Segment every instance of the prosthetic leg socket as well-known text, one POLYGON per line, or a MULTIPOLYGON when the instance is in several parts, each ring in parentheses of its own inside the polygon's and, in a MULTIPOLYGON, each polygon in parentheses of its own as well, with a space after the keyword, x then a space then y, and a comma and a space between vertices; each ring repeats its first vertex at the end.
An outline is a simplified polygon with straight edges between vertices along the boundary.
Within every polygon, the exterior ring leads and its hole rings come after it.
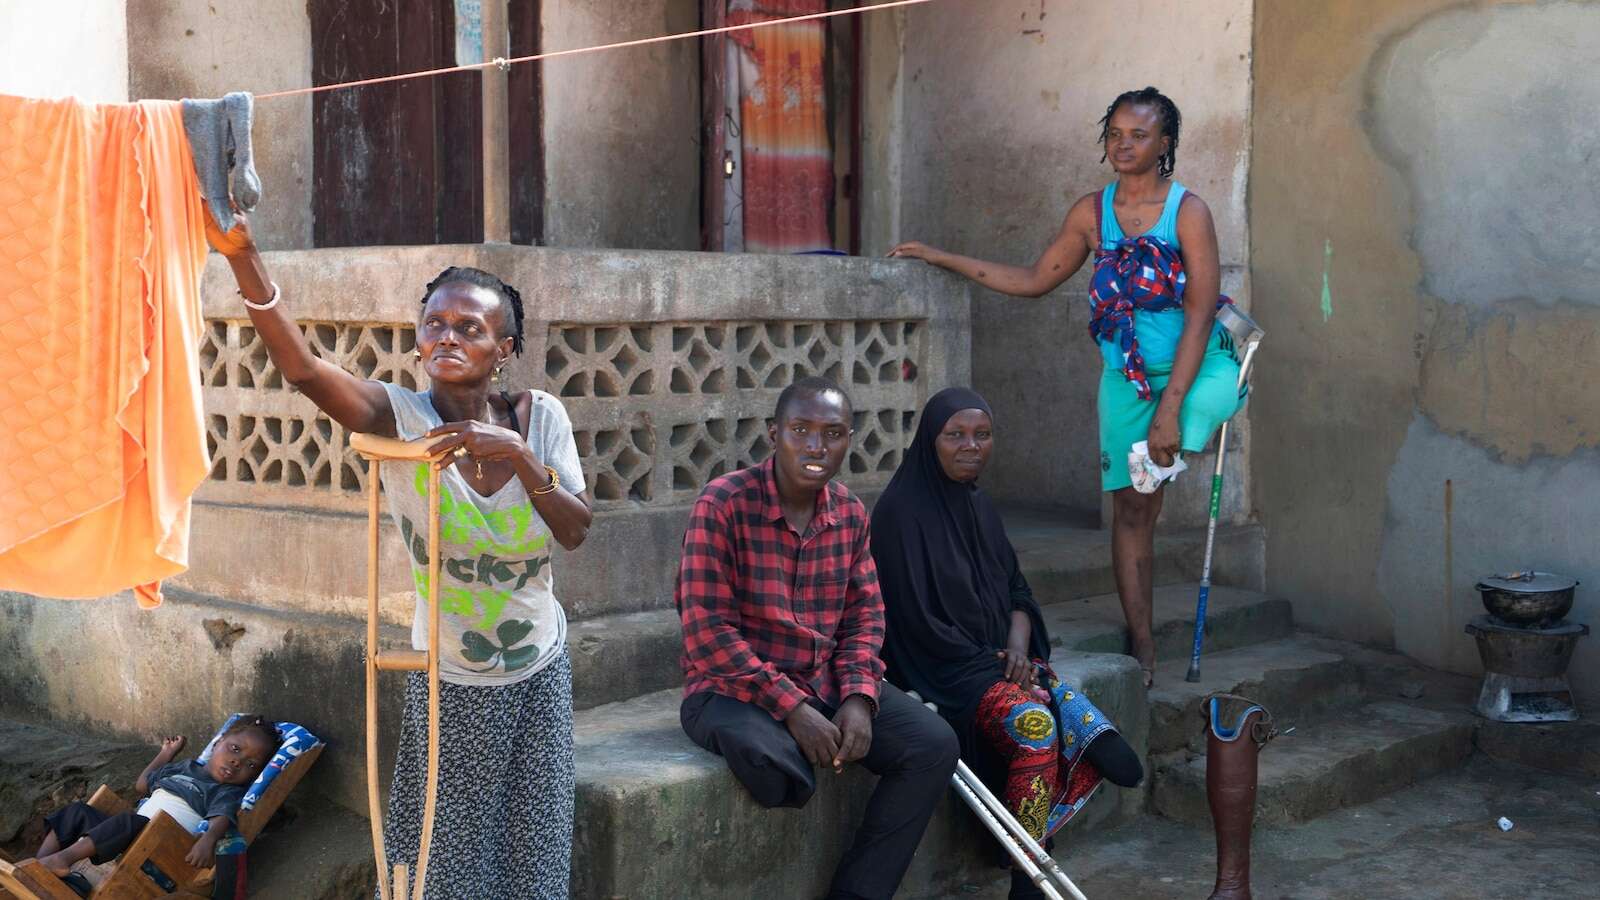
POLYGON ((1256 800, 1259 750, 1277 733, 1270 713, 1260 705, 1236 695, 1216 694, 1207 699, 1203 707, 1207 729, 1206 790, 1217 842, 1217 877, 1210 900, 1250 900, 1250 846, 1256 800), (1224 716, 1224 701, 1233 701, 1232 708, 1243 710, 1232 716, 1224 716))

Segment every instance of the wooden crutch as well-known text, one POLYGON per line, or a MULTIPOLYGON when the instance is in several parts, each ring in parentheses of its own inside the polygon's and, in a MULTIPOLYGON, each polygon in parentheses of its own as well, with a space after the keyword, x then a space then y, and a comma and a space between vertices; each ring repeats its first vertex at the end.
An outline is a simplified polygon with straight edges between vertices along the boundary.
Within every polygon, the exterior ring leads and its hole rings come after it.
POLYGON ((423 815, 415 875, 415 900, 423 900, 435 816, 439 763, 440 680, 439 676, 440 472, 448 462, 448 453, 430 453, 428 448, 435 440, 404 441, 365 434, 352 434, 350 446, 368 461, 368 594, 366 656, 366 763, 370 818, 381 900, 406 900, 408 891, 408 867, 401 862, 388 871, 379 788, 377 678, 379 671, 426 671, 429 686, 427 764, 423 815), (380 467, 383 460, 420 463, 428 466, 428 650, 378 648, 380 520, 380 467))

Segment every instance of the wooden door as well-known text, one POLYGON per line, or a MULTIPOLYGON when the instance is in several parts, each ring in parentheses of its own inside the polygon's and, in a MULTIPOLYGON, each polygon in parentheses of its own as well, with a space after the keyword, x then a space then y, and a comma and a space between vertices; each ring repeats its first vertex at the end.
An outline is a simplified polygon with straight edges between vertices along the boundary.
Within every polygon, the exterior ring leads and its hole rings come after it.
MULTIPOLYGON (((315 243, 316 247, 482 242, 482 110, 480 74, 471 71, 319 93, 313 98, 315 243)), ((322 85, 455 65, 453 0, 308 0, 312 32, 313 84, 322 85)))

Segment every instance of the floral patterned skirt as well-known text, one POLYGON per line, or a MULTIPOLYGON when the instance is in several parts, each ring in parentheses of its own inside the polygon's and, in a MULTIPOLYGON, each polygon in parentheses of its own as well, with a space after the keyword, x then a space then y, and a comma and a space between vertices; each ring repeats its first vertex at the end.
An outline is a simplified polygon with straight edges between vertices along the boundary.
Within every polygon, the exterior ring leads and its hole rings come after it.
POLYGON ((1046 664, 1038 663, 1039 687, 1031 691, 1009 682, 995 683, 979 700, 974 723, 976 730, 1006 764, 1006 777, 1000 799, 1036 840, 1044 841, 1085 805, 1104 778, 1094 765, 1083 758, 1083 750, 1103 732, 1116 730, 1107 717, 1080 693, 1062 682, 1046 664))
MULTIPOLYGON (((565 652, 544 669, 523 681, 503 686, 441 685, 439 785, 425 896, 431 900, 560 900, 568 898, 575 787, 571 661, 565 652)), ((427 759, 427 680, 421 672, 408 675, 402 728, 384 831, 389 866, 405 861, 413 875, 420 842, 427 759)))

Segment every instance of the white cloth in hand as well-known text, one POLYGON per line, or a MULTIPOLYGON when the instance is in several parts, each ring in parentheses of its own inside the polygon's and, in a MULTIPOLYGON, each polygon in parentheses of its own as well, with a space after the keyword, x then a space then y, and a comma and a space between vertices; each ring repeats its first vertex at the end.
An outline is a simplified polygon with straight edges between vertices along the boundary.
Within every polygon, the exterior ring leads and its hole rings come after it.
POLYGON ((1139 441, 1132 445, 1128 458, 1129 473, 1134 489, 1141 494, 1149 494, 1155 492, 1165 482, 1173 479, 1188 468, 1180 455, 1175 456, 1171 466, 1162 466, 1155 463, 1149 456, 1148 441, 1139 441))

